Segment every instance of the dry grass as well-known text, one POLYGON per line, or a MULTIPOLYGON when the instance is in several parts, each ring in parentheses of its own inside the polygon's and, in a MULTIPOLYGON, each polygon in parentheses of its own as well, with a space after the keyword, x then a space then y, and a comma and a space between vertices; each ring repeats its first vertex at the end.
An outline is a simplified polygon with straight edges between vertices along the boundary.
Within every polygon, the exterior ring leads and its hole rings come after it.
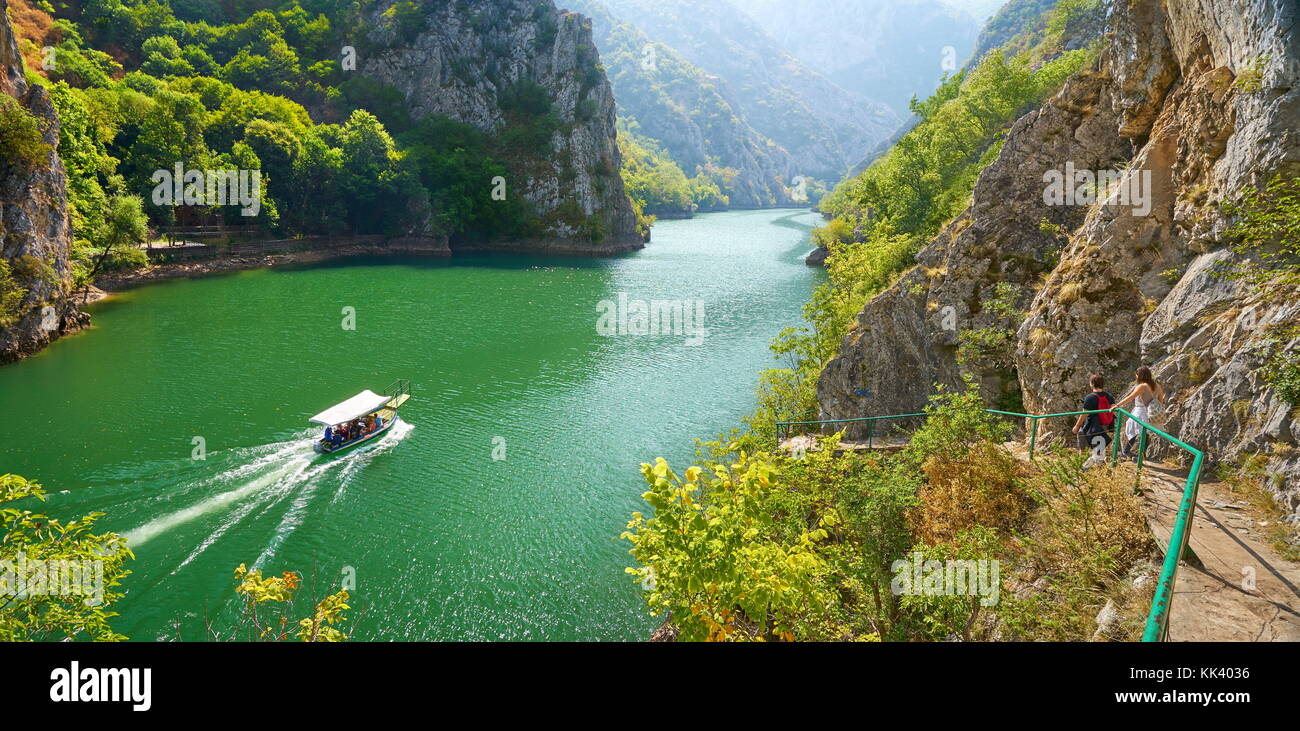
POLYGON ((1135 476, 1131 465, 1098 468, 1078 474, 1057 465, 1049 467, 1030 479, 1029 488, 1041 503, 1033 518, 1034 551, 1029 555, 1042 572, 1087 575, 1097 579, 1105 578, 1107 571, 1098 572, 1095 557, 1104 553, 1110 563, 1126 568, 1155 548, 1140 499, 1134 493, 1135 476))
POLYGON ((47 13, 33 6, 26 0, 8 0, 9 15, 21 49, 26 69, 43 76, 48 75, 43 67, 42 47, 52 45, 58 42, 58 34, 53 28, 53 18, 47 13))
POLYGON ((1018 483, 1025 468, 1001 446, 983 441, 960 455, 938 454, 932 456, 921 466, 927 480, 919 493, 920 506, 911 512, 909 519, 914 535, 930 546, 953 540, 961 532, 979 524, 1008 532, 1019 526, 1032 503, 1018 483))
POLYGON ((1082 282, 1074 281, 1063 284, 1057 294, 1057 300, 1062 304, 1067 305, 1080 299, 1084 291, 1084 285, 1082 282))
POLYGON ((1261 452, 1243 457, 1237 464, 1221 464, 1215 476, 1229 487, 1230 492, 1242 496, 1260 515, 1264 516, 1266 525, 1261 527, 1265 538, 1273 549, 1286 560, 1300 562, 1300 527, 1287 523, 1283 512, 1268 487, 1269 480, 1281 478, 1279 474, 1270 475, 1267 470, 1269 458, 1261 452))
POLYGON ((1013 639, 1073 641, 1092 639, 1098 630, 1096 618, 1109 601, 1120 617, 1103 639, 1127 641, 1139 639, 1155 582, 1149 579, 1139 588, 1133 581, 1138 575, 1150 575, 1149 559, 1157 548, 1148 528, 1140 498, 1134 494, 1135 475, 1131 465, 1082 471, 1078 456, 1041 460, 1039 471, 1028 479, 1027 488, 1039 505, 1030 516, 1026 531, 1013 542, 1017 585, 1033 588, 998 609, 1013 639))
POLYGON ((1051 345, 1053 337, 1051 331, 1043 327, 1033 328, 1028 337, 1028 342, 1035 351, 1042 351, 1047 349, 1051 345))

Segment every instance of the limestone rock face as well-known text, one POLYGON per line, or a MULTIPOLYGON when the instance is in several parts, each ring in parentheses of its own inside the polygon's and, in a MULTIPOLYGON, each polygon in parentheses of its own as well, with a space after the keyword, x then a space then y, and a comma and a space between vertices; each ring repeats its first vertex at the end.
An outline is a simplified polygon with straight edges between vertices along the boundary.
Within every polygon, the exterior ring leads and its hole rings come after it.
MULTIPOLYGON (((989 397, 1018 382, 1027 412, 1075 411, 1093 371, 1107 375, 1111 391, 1120 397, 1138 365, 1150 365, 1171 394, 1165 425, 1171 433, 1207 451, 1212 462, 1259 452, 1270 456, 1271 488, 1300 521, 1300 451, 1295 448, 1300 410, 1282 401, 1261 379, 1265 331, 1270 323, 1295 322, 1300 313, 1296 295, 1264 297, 1243 280, 1226 279, 1215 272, 1238 261, 1222 236, 1228 224, 1218 204, 1278 173, 1295 176, 1300 168, 1300 9, 1290 0, 1140 0, 1115 4, 1106 48, 1096 67, 1072 79, 1049 103, 1014 123, 998 159, 980 174, 970 207, 918 255, 919 266, 867 304, 817 384, 824 419, 916 410, 937 383, 958 385, 962 371, 955 358, 958 333, 998 321, 980 309, 999 281, 1021 286, 1026 317, 1018 326, 1013 368, 973 370, 989 397), (1065 169, 1068 162, 1077 170, 1116 170, 1119 182, 1097 187, 1092 205, 1045 204, 1045 171, 1065 169), (955 328, 944 328, 943 313, 955 316, 955 328)), ((1067 433, 1071 420, 1040 424, 1048 439, 1067 433)))
MULTIPOLYGON (((1070 231, 1083 221, 1082 208, 1044 205, 1042 174, 1070 161, 1083 170, 1112 165, 1128 152, 1128 143, 1112 134, 1116 117, 1096 103, 1106 82, 1094 72, 1072 80, 1052 102, 1016 121, 1008 135, 1000 157, 983 170, 975 187, 972 206, 950 224, 917 256, 918 266, 865 306, 836 356, 824 370, 818 385, 818 400, 826 419, 865 410, 872 414, 909 413, 920 409, 936 383, 955 385, 962 381, 956 358, 960 331, 999 325, 998 319, 984 308, 1001 281, 1022 287, 1022 306, 1060 246, 1059 237, 1039 229, 1043 219, 1070 231)), ((987 382, 986 398, 994 400, 1002 390, 995 373, 980 374, 987 382)))
POLYGON ((509 160, 513 179, 507 180, 507 195, 519 194, 531 202, 545 222, 547 242, 536 242, 543 248, 557 244, 589 246, 593 251, 638 248, 643 244, 619 174, 621 159, 615 140, 615 103, 591 36, 590 24, 581 14, 560 12, 550 0, 472 0, 421 4, 427 16, 417 35, 404 34, 383 16, 396 2, 384 0, 367 11, 370 50, 362 49, 358 72, 400 91, 413 118, 441 114, 493 135, 506 129, 508 112, 501 101, 517 83, 535 84, 544 89, 559 126, 551 138, 551 152, 509 160))
POLYGON ((35 162, 0 159, 0 256, 9 263, 15 284, 26 291, 14 319, 0 330, 0 363, 10 362, 35 352, 63 333, 83 326, 89 319, 69 302, 71 272, 68 259, 71 240, 64 166, 56 153, 59 137, 59 120, 43 87, 27 85, 15 35, 8 19, 6 0, 0 0, 0 92, 16 99, 20 107, 37 118, 42 127, 44 143, 50 148, 44 158, 35 162))

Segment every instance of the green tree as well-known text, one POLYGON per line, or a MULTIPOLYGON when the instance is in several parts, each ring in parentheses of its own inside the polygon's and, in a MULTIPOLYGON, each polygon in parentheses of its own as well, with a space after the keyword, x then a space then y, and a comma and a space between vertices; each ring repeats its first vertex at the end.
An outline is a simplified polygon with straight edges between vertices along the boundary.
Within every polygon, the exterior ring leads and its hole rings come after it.
POLYGON ((622 537, 632 542, 631 552, 645 568, 627 570, 646 590, 646 600, 653 614, 669 613, 683 640, 794 640, 797 616, 828 605, 833 598, 818 579, 827 567, 814 549, 837 519, 833 511, 822 515, 819 525, 792 536, 772 539, 778 527, 769 506, 772 496, 785 488, 775 479, 776 467, 764 454, 751 459, 742 453, 734 463, 713 465, 707 472, 697 465, 687 469, 684 477, 678 477, 661 458, 640 468, 649 488, 643 497, 654 511, 652 518, 636 512, 622 537))
POLYGON ((44 142, 42 121, 26 110, 12 97, 6 94, 0 94, 0 159, 8 164, 25 167, 31 167, 47 156, 51 148, 44 142))
POLYGON ((110 256, 125 249, 136 250, 148 240, 148 219, 144 212, 141 199, 131 195, 118 195, 109 201, 102 228, 98 233, 98 242, 101 248, 87 276, 87 283, 93 280, 110 256))
POLYGON ((116 615, 111 606, 123 595, 116 588, 130 572, 124 565, 134 557, 123 538, 115 533, 94 533, 96 521, 104 514, 98 512, 67 522, 9 504, 25 500, 44 501, 45 492, 40 485, 15 474, 0 475, 0 525, 4 526, 0 544, 0 630, 0 641, 33 641, 89 638, 98 641, 115 641, 127 639, 110 628, 109 620, 116 615), (80 592, 68 590, 80 587, 80 592))

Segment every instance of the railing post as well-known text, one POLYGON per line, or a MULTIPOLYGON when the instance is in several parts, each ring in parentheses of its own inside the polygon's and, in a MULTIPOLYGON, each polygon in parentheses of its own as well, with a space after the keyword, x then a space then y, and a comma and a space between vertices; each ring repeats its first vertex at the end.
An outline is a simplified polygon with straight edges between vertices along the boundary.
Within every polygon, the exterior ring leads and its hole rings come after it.
POLYGON ((1118 465, 1119 447, 1123 432, 1123 421, 1125 417, 1124 412, 1116 412, 1117 418, 1115 423, 1116 429, 1115 434, 1112 440, 1112 446, 1111 467, 1118 465))
POLYGON ((1199 478, 1202 462, 1202 455, 1196 455, 1185 486, 1185 494, 1190 490, 1193 496, 1192 502, 1192 512, 1186 528, 1179 553, 1180 557, 1186 559, 1191 554, 1190 543, 1190 535, 1194 522, 1194 514, 1196 503, 1196 495, 1199 490, 1199 478))
POLYGON ((1196 452, 1194 457, 1178 512, 1171 531, 1170 541, 1143 636, 1143 642, 1164 641, 1167 637, 1169 617, 1179 561, 1188 547, 1196 502, 1199 474, 1203 461, 1203 453, 1196 452))
POLYGON ((1147 442, 1147 430, 1145 424, 1139 422, 1141 429, 1137 460, 1137 473, 1140 476, 1142 470, 1144 458, 1144 453, 1147 442))
POLYGON ((875 420, 868 422, 868 450, 872 449, 873 441, 874 426, 875 420))
POLYGON ((1029 458, 1033 461, 1035 449, 1039 418, 1035 416, 1030 418, 1032 422, 1031 431, 1031 438, 1029 444, 1029 458))

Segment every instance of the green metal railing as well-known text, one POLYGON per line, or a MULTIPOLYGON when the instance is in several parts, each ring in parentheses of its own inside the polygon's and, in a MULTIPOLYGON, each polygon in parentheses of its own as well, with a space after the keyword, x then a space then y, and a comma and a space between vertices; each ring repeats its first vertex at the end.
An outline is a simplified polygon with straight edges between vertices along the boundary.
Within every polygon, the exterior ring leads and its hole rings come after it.
MULTIPOLYGON (((1180 559, 1188 554, 1188 546, 1204 457, 1203 452, 1121 408, 1116 410, 1115 436, 1112 440, 1110 462, 1113 466, 1118 463, 1120 442, 1126 418, 1139 424, 1140 430, 1136 467, 1139 477, 1143 468, 1149 431, 1187 452, 1192 460, 1185 483, 1183 494, 1165 555, 1164 562, 1142 638, 1143 642, 1154 642, 1167 640, 1169 615, 1180 559)), ((875 422, 883 420, 926 417, 926 413, 907 414, 810 421, 776 421, 778 442, 790 427, 835 424, 866 423, 868 449, 873 445, 875 422)), ((991 409, 983 409, 988 413, 1031 420, 1029 431, 1029 459, 1034 459, 1040 420, 1103 413, 1107 410, 1079 411, 1037 415, 991 409)))

